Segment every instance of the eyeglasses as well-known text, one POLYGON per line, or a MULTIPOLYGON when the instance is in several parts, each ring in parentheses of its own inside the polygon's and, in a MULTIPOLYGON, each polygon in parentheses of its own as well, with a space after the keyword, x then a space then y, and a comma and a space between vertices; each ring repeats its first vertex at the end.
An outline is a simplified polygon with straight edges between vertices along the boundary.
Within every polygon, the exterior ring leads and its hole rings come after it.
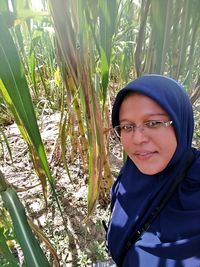
POLYGON ((114 130, 118 138, 121 138, 121 136, 128 137, 133 131, 133 133, 137 130, 135 129, 140 129, 140 131, 146 133, 146 134, 150 134, 163 127, 167 127, 171 125, 173 122, 174 121, 169 121, 165 122, 165 121, 152 120, 143 123, 137 126, 138 125, 132 124, 127 124, 119 125, 114 127, 114 130))

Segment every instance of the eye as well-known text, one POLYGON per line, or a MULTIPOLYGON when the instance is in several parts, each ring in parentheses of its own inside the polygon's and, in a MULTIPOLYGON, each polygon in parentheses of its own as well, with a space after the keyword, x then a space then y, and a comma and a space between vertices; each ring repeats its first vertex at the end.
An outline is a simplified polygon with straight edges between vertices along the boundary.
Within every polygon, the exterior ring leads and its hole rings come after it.
POLYGON ((128 132, 132 131, 135 126, 133 125, 125 124, 127 125, 122 125, 121 128, 122 131, 128 132))
POLYGON ((163 125, 163 122, 161 121, 149 121, 144 124, 149 128, 158 128, 163 125))

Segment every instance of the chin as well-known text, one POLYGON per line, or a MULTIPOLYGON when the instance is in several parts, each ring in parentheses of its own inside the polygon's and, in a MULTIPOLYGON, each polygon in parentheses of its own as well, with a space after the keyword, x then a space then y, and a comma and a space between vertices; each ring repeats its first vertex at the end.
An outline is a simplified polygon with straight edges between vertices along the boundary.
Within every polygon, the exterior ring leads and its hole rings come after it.
POLYGON ((158 167, 152 168, 152 166, 150 167, 138 166, 136 163, 136 165, 140 172, 144 173, 142 174, 150 175, 154 175, 159 173, 164 170, 164 166, 162 169, 162 167, 158 167))
POLYGON ((146 175, 154 175, 158 173, 157 171, 153 171, 143 170, 139 169, 140 171, 141 172, 146 175))
POLYGON ((144 162, 138 161, 133 157, 129 156, 129 157, 133 162, 141 173, 148 175, 153 175, 157 174, 161 172, 165 169, 167 165, 166 162, 160 161, 158 163, 158 159, 153 161, 148 162, 142 161, 144 162))

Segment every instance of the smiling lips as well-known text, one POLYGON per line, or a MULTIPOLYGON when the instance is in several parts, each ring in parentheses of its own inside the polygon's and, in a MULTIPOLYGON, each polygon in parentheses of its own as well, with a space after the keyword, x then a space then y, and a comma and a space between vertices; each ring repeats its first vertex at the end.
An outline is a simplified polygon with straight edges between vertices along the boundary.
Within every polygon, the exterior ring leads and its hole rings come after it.
POLYGON ((133 155, 140 160, 148 160, 149 159, 157 153, 156 151, 152 152, 150 151, 138 151, 133 154, 133 155))

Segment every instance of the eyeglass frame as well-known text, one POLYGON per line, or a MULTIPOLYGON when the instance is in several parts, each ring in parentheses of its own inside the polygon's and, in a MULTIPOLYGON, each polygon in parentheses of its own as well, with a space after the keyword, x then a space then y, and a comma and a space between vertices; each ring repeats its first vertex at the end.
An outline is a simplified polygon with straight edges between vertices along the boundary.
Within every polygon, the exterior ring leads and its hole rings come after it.
POLYGON ((130 128, 132 129, 127 130, 126 134, 127 133, 131 132, 133 133, 135 132, 137 128, 142 130, 142 132, 144 131, 144 127, 149 125, 149 129, 158 129, 163 126, 166 127, 171 126, 173 123, 173 121, 171 120, 164 122, 166 121, 158 120, 150 120, 152 121, 148 121, 143 123, 139 125, 129 124, 118 125, 114 127, 113 128, 116 135, 120 140, 121 138, 121 136, 116 129, 118 127, 121 131, 121 127, 128 126, 132 127, 130 128), (160 123, 162 124, 156 127, 150 127, 150 123, 156 123, 155 122, 160 123), (143 128, 140 127, 143 126, 143 128))

